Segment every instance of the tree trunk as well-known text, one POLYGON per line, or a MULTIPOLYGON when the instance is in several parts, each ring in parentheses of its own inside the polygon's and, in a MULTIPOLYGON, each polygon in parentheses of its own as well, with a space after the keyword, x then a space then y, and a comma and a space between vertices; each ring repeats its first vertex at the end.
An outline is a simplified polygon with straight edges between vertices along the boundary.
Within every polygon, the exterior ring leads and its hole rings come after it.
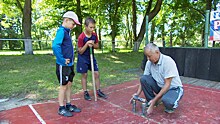
POLYGON ((42 50, 42 48, 41 41, 37 41, 39 46, 39 49, 42 50))
POLYGON ((28 40, 25 40, 25 54, 33 54, 32 42, 31 37, 31 0, 25 0, 24 8, 23 11, 22 26, 24 33, 24 38, 28 40))
POLYGON ((133 50, 137 52, 139 49, 141 42, 134 42, 134 46, 133 50))
POLYGON ((205 39, 204 41, 205 35, 205 29, 204 31, 205 27, 204 25, 204 28, 202 30, 202 34, 201 39, 202 43, 202 47, 204 47, 205 43, 205 39))
POLYGON ((212 47, 215 47, 215 41, 213 41, 212 47))
POLYGON ((4 49, 3 48, 3 40, 1 41, 0 39, 0 50, 4 49))
POLYGON ((132 0, 132 10, 133 22, 133 26, 132 24, 133 29, 132 27, 134 34, 133 32, 134 38, 133 40, 136 41, 137 39, 136 29, 137 25, 137 17, 136 10, 137 12, 136 7, 136 0, 132 0))
POLYGON ((154 40, 155 28, 156 24, 155 26, 155 21, 152 21, 151 32, 150 42, 153 42, 154 40))
POLYGON ((136 48, 134 47, 133 51, 138 51, 140 45, 144 37, 144 35, 146 31, 145 27, 146 25, 146 16, 147 14, 149 18, 147 19, 149 19, 148 22, 149 22, 157 15, 161 8, 162 2, 164 0, 157 0, 156 4, 153 10, 149 13, 150 9, 151 9, 152 1, 153 0, 150 0, 149 3, 149 5, 145 14, 144 17, 141 27, 141 28, 136 41, 133 42, 141 42, 136 44, 139 44, 138 48, 136 48))
MULTIPOLYGON (((102 43, 104 42, 102 42, 101 31, 102 28, 100 27, 98 30, 98 35, 99 39, 98 37, 99 41, 99 49, 103 48, 102 44, 103 45, 102 43)), ((101 26, 101 21, 99 19, 99 25, 101 26)))
MULTIPOLYGON (((0 50, 4 49, 3 48, 3 40, 1 41, 0 39, 0 50)), ((0 25, 0 38, 2 38, 2 32, 1 31, 2 27, 0 25)), ((0 22, 1 24, 1 19, 0 22)))
POLYGON ((23 21, 22 25, 24 33, 24 37, 28 39, 31 39, 31 0, 25 0, 25 2, 23 14, 23 21))
POLYGON ((118 15, 119 13, 118 12, 120 4, 120 1, 116 1, 115 7, 114 14, 112 17, 110 14, 110 18, 111 30, 112 30, 111 34, 112 40, 112 52, 115 52, 115 40, 117 33, 117 24, 119 20, 117 18, 119 17, 116 17, 120 15, 118 15))
POLYGON ((174 46, 172 44, 172 32, 170 32, 170 47, 174 46))
POLYGON ((210 10, 211 12, 212 4, 212 0, 206 0, 206 10, 210 10))
POLYGON ((112 31, 112 35, 111 33, 112 41, 112 51, 114 54, 115 50, 115 41, 116 33, 113 29, 112 31))
POLYGON ((14 50, 13 45, 13 41, 9 40, 9 48, 10 50, 14 50))
MULTIPOLYGON (((80 23, 82 24, 82 20, 81 9, 81 5, 80 0, 77 0, 77 4, 76 13, 78 17, 80 23)), ((81 34, 82 30, 82 26, 77 26, 75 32, 76 37, 77 39, 80 34, 81 34)))
POLYGON ((164 21, 162 27, 162 33, 161 31, 162 37, 162 41, 163 47, 166 47, 165 37, 164 26, 164 21))

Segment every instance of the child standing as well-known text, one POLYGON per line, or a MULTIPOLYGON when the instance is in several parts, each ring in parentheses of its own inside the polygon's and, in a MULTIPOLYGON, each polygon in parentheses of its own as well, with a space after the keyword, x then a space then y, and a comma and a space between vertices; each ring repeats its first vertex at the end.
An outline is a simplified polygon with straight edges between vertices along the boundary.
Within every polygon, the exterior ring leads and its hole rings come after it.
POLYGON ((90 101, 91 99, 91 98, 87 90, 87 71, 90 70, 91 72, 91 68, 90 51, 90 46, 92 49, 94 68, 94 72, 96 85, 97 93, 98 96, 106 99, 107 97, 100 89, 100 82, 98 69, 98 65, 94 56, 94 49, 98 49, 99 47, 97 34, 94 32, 95 28, 95 23, 96 23, 94 19, 89 17, 90 18, 86 18, 85 23, 85 31, 80 34, 78 38, 78 53, 77 68, 77 72, 82 74, 81 82, 84 93, 84 99, 90 101))
POLYGON ((70 112, 81 112, 81 109, 77 108, 75 105, 71 105, 71 87, 75 73, 74 72, 74 64, 73 66, 74 60, 74 50, 70 33, 71 29, 72 29, 77 26, 75 24, 80 25, 80 22, 78 21, 78 17, 74 12, 70 11, 67 11, 63 16, 63 22, 62 24, 57 31, 56 36, 52 44, 52 48, 55 56, 56 56, 56 73, 58 80, 60 84, 59 95, 58 94, 59 107, 58 114, 63 116, 70 117, 74 115, 70 112), (65 105, 65 101, 66 99, 66 103, 65 105))

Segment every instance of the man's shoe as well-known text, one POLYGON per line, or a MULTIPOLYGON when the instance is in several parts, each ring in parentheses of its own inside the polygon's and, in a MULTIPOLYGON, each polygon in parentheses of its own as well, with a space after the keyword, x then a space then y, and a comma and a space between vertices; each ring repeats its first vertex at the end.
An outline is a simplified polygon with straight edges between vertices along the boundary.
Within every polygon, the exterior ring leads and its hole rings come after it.
POLYGON ((84 95, 84 99, 90 101, 91 101, 91 98, 87 90, 86 92, 85 90, 84 95))
POLYGON ((98 96, 103 98, 106 99, 107 99, 107 96, 99 89, 98 91, 97 89, 97 94, 98 96))
POLYGON ((165 108, 165 112, 170 114, 173 113, 174 113, 174 109, 169 109, 165 108))
POLYGON ((74 105, 69 104, 71 105, 66 105, 66 109, 71 112, 76 112, 77 113, 81 112, 81 109, 78 108, 74 105))
POLYGON ((66 117, 72 117, 74 115, 65 108, 61 109, 58 110, 58 114, 66 117))

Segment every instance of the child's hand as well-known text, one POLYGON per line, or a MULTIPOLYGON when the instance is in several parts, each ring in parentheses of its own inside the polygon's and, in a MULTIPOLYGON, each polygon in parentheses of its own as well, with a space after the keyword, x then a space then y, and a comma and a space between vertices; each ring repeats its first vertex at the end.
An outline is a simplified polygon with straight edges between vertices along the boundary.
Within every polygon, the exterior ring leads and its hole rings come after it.
POLYGON ((94 45, 94 40, 89 40, 88 42, 87 40, 87 44, 90 48, 91 47, 94 45))
POLYGON ((70 62, 70 59, 65 59, 65 63, 67 66, 70 62))

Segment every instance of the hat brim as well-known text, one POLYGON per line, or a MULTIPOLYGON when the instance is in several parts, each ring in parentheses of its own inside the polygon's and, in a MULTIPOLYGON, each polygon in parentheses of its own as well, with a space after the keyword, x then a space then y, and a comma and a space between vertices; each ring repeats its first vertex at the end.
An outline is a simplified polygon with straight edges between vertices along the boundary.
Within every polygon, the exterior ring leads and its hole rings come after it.
POLYGON ((74 19, 74 21, 77 25, 81 25, 82 24, 78 21, 74 19))

